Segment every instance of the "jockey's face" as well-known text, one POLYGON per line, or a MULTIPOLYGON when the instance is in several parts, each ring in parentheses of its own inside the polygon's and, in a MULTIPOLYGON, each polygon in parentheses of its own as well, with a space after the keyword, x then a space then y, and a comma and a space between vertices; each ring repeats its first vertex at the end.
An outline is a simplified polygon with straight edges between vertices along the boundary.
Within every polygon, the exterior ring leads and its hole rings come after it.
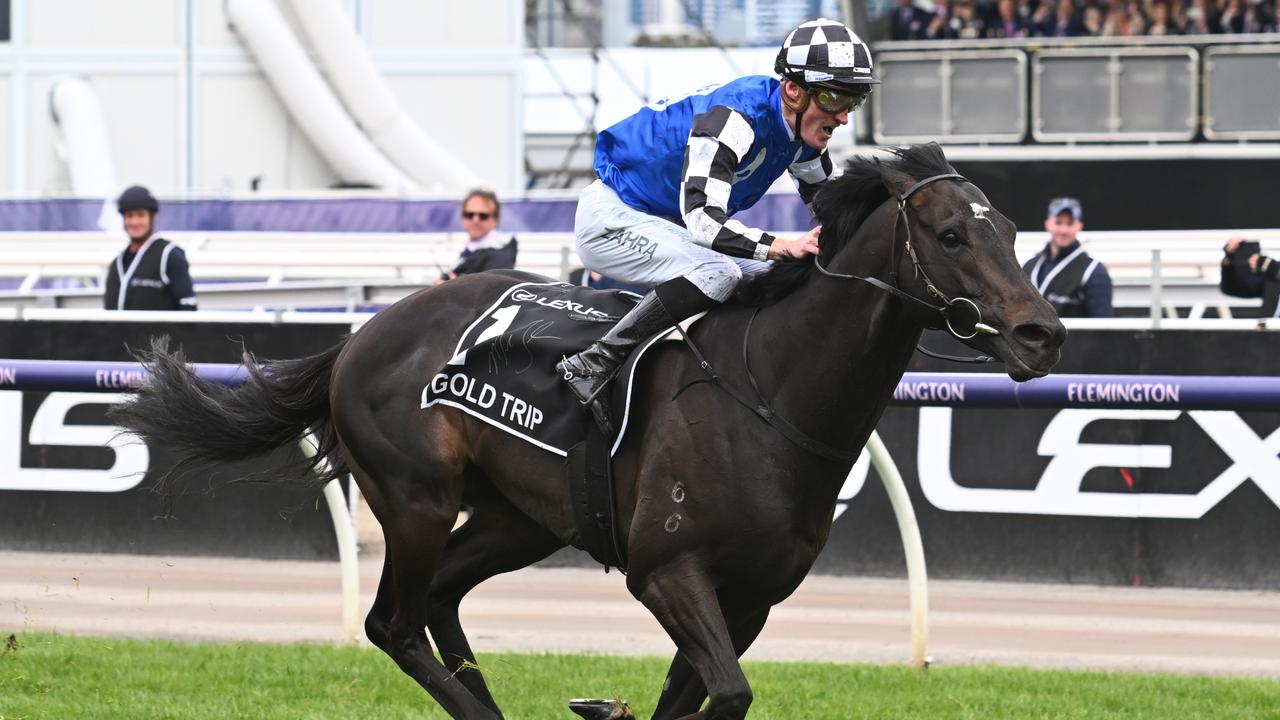
POLYGON ((810 102, 801 119, 800 135, 805 144, 817 150, 824 150, 829 143, 835 130, 849 122, 849 111, 845 110, 835 113, 826 112, 815 102, 810 102))

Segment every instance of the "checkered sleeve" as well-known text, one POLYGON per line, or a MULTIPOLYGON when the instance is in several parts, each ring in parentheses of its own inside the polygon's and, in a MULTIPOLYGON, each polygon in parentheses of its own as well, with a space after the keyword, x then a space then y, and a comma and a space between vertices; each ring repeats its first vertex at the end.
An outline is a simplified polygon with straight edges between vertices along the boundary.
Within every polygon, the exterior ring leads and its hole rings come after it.
POLYGON ((716 106, 694 118, 686 151, 680 191, 680 205, 684 222, 696 241, 717 251, 732 256, 765 260, 774 237, 758 229, 749 228, 740 222, 729 218, 727 210, 736 170, 742 158, 750 149, 755 137, 753 128, 742 114, 724 106, 716 106))
POLYGON ((824 149, 818 156, 808 160, 798 161, 789 166, 788 170, 797 187, 799 193, 805 204, 811 207, 816 194, 823 183, 840 175, 840 169, 835 167, 828 152, 824 149))

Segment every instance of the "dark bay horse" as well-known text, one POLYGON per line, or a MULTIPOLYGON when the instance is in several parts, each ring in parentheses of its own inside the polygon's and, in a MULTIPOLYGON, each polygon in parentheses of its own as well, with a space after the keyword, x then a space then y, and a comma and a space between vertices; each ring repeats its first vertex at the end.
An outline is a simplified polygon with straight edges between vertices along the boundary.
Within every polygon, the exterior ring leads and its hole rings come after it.
MULTIPOLYGON (((420 390, 449 358, 462 331, 511 284, 537 278, 516 272, 474 274, 403 299, 331 350, 310 358, 258 364, 249 356, 251 380, 234 390, 202 381, 187 371, 180 353, 159 349, 148 356, 154 382, 117 413, 117 421, 150 440, 184 448, 190 458, 237 459, 294 443, 313 430, 330 472, 302 464, 280 468, 281 475, 313 483, 351 471, 384 531, 387 560, 366 627, 366 634, 454 718, 501 718, 458 620, 459 602, 488 577, 527 566, 578 540, 560 458, 449 407, 420 408, 420 390), (474 508, 468 523, 451 531, 463 505, 474 508)), ((695 326, 692 335, 728 388, 750 394, 751 383, 801 437, 855 456, 877 423, 925 328, 951 325, 971 346, 1000 358, 1015 381, 1044 375, 1056 364, 1066 331, 1014 260, 1014 227, 976 187, 955 174, 936 144, 895 150, 888 160, 859 159, 824 189, 815 206, 823 225, 819 263, 782 264, 695 326)), ((657 346, 640 370, 629 430, 615 462, 617 523, 628 554, 626 587, 651 611, 678 647, 653 717, 739 720, 746 715, 753 695, 738 660, 764 626, 771 608, 796 590, 827 540, 837 496, 853 462, 807 450, 710 382, 690 351, 679 342, 657 346)))

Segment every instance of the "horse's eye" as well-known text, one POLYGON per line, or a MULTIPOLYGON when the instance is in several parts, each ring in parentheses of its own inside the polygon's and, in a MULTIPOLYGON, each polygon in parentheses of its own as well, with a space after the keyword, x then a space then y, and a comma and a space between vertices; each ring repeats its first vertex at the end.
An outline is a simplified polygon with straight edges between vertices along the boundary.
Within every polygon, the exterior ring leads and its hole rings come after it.
POLYGON ((956 247, 962 244, 963 241, 957 233, 953 231, 948 231, 941 235, 939 239, 942 244, 947 247, 956 247))

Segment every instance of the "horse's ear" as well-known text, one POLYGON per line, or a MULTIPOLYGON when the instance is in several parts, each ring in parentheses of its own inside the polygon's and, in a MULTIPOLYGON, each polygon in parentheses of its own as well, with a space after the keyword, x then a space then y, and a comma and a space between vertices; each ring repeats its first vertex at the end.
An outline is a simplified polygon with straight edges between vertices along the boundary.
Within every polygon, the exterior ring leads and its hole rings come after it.
POLYGON ((894 197, 899 197, 905 193, 915 182, 914 178, 902 171, 890 165, 881 162, 877 158, 877 164, 879 168, 882 181, 884 185, 894 197))

